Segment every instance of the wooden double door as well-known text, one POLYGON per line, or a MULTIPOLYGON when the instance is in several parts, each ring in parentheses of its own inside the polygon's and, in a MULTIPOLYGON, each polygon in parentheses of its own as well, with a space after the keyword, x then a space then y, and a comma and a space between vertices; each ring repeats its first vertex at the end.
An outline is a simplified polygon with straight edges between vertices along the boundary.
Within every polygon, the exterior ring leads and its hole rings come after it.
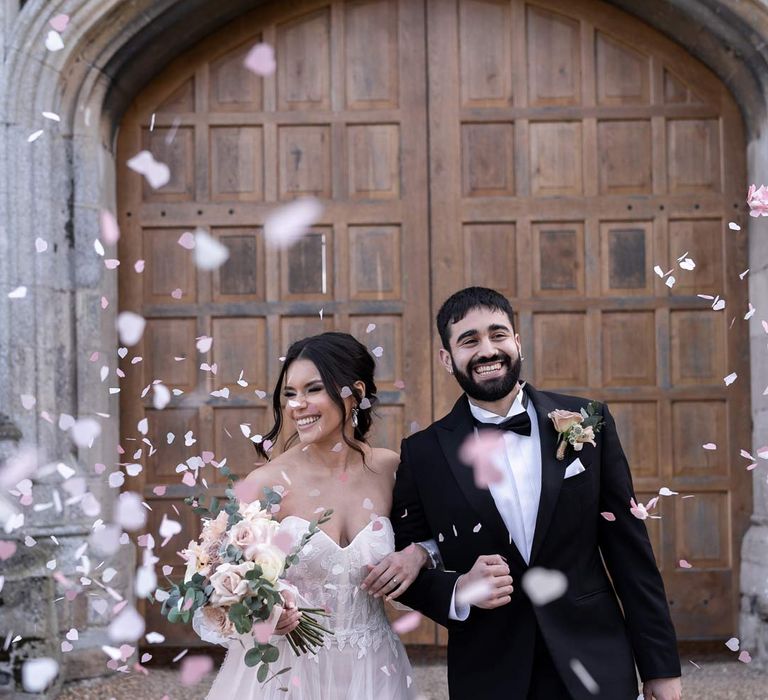
MULTIPOLYGON (((266 4, 209 37, 168 66, 139 94, 124 118, 119 135, 120 305, 149 319, 144 337, 122 362, 121 443, 126 455, 144 468, 125 487, 141 492, 152 509, 149 528, 155 531, 164 514, 183 523, 183 532, 159 552, 162 565, 179 565, 176 553, 198 529, 182 498, 193 490, 181 483, 188 458, 208 451, 242 475, 254 468, 254 449, 244 433, 264 433, 271 425, 270 392, 286 349, 293 340, 328 329, 348 330, 376 352, 381 403, 372 442, 398 450, 400 438, 446 413, 458 387, 434 366, 439 340, 432 320, 443 299, 463 285, 495 287, 512 299, 524 348, 524 377, 536 385, 610 401, 633 472, 638 496, 646 501, 664 485, 680 495, 663 498, 649 527, 681 639, 720 639, 737 629, 739 548, 750 510, 749 477, 738 451, 750 444, 746 282, 738 274, 747 268, 746 237, 726 225, 743 217, 744 147, 740 115, 723 85, 697 61, 648 26, 601 2, 552 0, 329 0, 266 4), (306 194, 324 202, 323 218, 298 245, 281 253, 265 246, 260 225, 278 204, 306 194), (215 272, 201 271, 177 239, 200 227, 229 247, 230 259, 215 272), (171 181, 155 191, 124 163, 143 148, 171 167, 171 181), (277 73, 263 80, 243 69, 243 57, 257 40, 276 47, 277 73), (176 391, 168 408, 155 411, 146 388, 157 379, 176 391), (698 294, 724 297, 728 307, 716 312, 698 294), (195 339, 213 337, 211 350, 200 354, 195 339), (696 262, 692 271, 677 265, 683 254, 696 262), (728 387, 722 379, 734 371, 740 378, 728 387), (142 418, 149 419, 146 437, 137 428, 142 418)), ((165 622, 149 607, 147 628, 162 631, 172 645, 194 645, 196 638, 165 622)), ((445 643, 444 631, 427 622, 406 639, 421 644, 445 643)), ((224 486, 213 468, 198 473, 214 491, 224 486)))

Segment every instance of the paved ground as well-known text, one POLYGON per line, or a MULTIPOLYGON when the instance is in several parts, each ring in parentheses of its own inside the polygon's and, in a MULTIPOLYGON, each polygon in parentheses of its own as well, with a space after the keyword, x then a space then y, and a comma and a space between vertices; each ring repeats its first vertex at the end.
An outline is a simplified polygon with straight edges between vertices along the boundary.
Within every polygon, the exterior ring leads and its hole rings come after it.
MULTIPOLYGON (((693 659, 701 668, 697 668, 687 660, 684 666, 683 695, 686 700, 768 700, 768 672, 761 672, 749 665, 739 662, 734 658, 724 657, 693 659)), ((149 676, 134 674, 71 684, 59 696, 59 700, 160 700, 166 694, 169 700, 203 700, 213 678, 208 678, 193 688, 183 688, 178 684, 176 671, 169 669, 150 670, 149 676)), ((442 700, 448 697, 444 666, 441 662, 416 665, 414 679, 425 700, 442 700)))

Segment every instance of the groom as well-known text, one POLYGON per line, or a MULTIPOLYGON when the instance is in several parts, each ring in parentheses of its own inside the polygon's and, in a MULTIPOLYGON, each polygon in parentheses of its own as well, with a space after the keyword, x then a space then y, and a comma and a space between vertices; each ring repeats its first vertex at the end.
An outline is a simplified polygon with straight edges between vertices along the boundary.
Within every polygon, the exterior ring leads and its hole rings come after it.
POLYGON ((592 700, 637 700, 636 664, 646 700, 678 700, 681 696, 679 656, 664 589, 644 523, 630 513, 630 500, 634 495, 630 470, 607 406, 597 405, 601 430, 578 451, 568 444, 563 460, 557 458, 558 435, 548 414, 559 409, 578 412, 590 403, 586 399, 541 391, 519 380, 522 360, 520 341, 513 324, 513 310, 506 298, 491 289, 472 287, 457 292, 444 303, 436 319, 442 342, 440 361, 465 392, 447 416, 403 441, 392 512, 398 551, 414 542, 436 550, 430 556, 434 564, 442 560, 443 568, 425 569, 399 600, 449 628, 448 667, 450 697, 455 700, 592 700), (497 478, 486 488, 478 488, 472 468, 460 460, 461 447, 478 429, 501 431, 503 448, 496 455, 497 478), (522 588, 521 579, 532 566, 563 573, 568 589, 556 600, 537 606, 522 588))

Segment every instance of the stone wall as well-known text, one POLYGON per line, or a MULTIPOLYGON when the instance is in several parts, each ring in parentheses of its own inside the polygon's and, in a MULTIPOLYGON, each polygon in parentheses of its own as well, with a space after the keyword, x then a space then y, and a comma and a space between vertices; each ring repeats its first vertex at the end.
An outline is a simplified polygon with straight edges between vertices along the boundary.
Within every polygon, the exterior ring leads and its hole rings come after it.
MULTIPOLYGON (((119 432, 118 397, 108 395, 98 376, 100 366, 107 365, 114 378, 117 342, 114 325, 117 302, 116 273, 107 271, 93 251, 101 208, 115 209, 114 139, 122 112, 146 81, 185 48, 258 2, 245 0, 212 3, 208 0, 31 0, 0 0, 0 47, 4 67, 0 76, 0 271, 0 410, 10 415, 29 443, 40 449, 40 464, 63 462, 73 467, 82 485, 100 498, 104 511, 98 516, 108 521, 116 494, 93 469, 98 462, 114 469, 119 432), (103 432, 91 449, 78 449, 56 424, 61 413, 83 418, 100 412, 110 417, 99 417, 103 432), (65 48, 53 54, 44 47, 49 19, 60 12, 72 18, 63 36, 65 48), (10 300, 6 293, 22 284, 28 287, 27 298, 10 300), (36 396, 35 408, 26 411, 19 400, 22 393, 36 396), (60 114, 59 125, 42 119, 43 110, 60 114), (49 243, 45 254, 34 252, 38 235, 49 243), (40 128, 45 134, 31 145, 26 138, 40 128), (105 311, 100 306, 102 295, 110 303, 105 311)), ((1 596, 15 604, 22 590, 39 597, 40 629, 59 629, 55 651, 73 626, 80 633, 72 651, 60 654, 64 678, 106 671, 101 645, 109 642, 105 627, 111 613, 93 605, 98 600, 117 601, 94 584, 81 583, 83 561, 73 556, 89 536, 95 518, 85 516, 77 503, 68 504, 62 475, 54 470, 35 477, 35 501, 42 504, 63 496, 63 508, 30 513, 24 527, 11 533, 21 549, 2 571, 8 578, 1 596), (78 594, 69 601, 66 587, 39 567, 56 558, 55 571, 74 583, 78 594), (10 572, 40 579, 35 587, 19 588, 10 572), (25 536, 33 537, 39 544, 26 548, 25 536)), ((742 108, 749 138, 749 182, 768 183, 768 132, 766 121, 768 66, 768 9, 759 0, 612 0, 616 4, 664 32, 710 66, 730 88, 742 108)), ((768 497, 765 462, 753 472, 755 490, 753 525, 744 542, 742 636, 758 662, 768 663, 768 497)), ((768 366, 765 335, 759 320, 768 316, 768 223, 753 219, 750 229, 750 293, 758 312, 751 323, 753 450, 768 443, 768 366)), ((111 564, 118 572, 112 585, 117 595, 131 599, 133 552, 126 544, 111 564)), ((0 633, 21 623, 0 606, 0 633)))

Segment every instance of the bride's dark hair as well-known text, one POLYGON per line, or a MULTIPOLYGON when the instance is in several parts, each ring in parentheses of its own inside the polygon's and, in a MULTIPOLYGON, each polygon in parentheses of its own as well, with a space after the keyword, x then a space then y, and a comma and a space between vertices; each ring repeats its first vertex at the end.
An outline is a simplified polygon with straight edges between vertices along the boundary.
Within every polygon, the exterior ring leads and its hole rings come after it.
MULTIPOLYGON (((269 459, 264 446, 265 441, 275 442, 281 431, 283 420, 282 393, 286 374, 292 363, 299 359, 310 360, 317 368, 325 389, 342 415, 342 425, 346 424, 348 416, 341 392, 345 386, 351 391, 358 406, 357 423, 353 433, 356 441, 365 442, 372 423, 372 407, 362 409, 359 405, 366 397, 371 405, 375 404, 377 387, 374 382, 375 361, 366 347, 350 334, 339 332, 327 332, 294 342, 288 350, 272 396, 273 412, 275 423, 262 442, 254 446, 262 458, 269 459), (365 386, 364 395, 353 384, 361 380, 365 386)), ((365 464, 365 453, 342 432, 343 439, 350 448, 361 454, 365 464)), ((296 441, 299 433, 294 433, 286 443, 286 450, 296 441)))

